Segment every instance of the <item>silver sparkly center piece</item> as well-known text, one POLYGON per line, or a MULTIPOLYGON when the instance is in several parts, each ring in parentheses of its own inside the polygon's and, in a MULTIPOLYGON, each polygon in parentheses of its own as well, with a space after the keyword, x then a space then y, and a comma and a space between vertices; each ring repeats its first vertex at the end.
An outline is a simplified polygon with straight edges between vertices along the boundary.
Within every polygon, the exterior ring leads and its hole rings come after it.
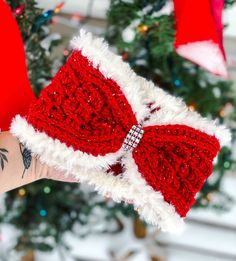
POLYGON ((133 125, 131 129, 129 131, 126 137, 122 146, 122 148, 126 151, 130 151, 134 149, 139 143, 143 135, 144 131, 141 124, 137 124, 139 125, 133 125))

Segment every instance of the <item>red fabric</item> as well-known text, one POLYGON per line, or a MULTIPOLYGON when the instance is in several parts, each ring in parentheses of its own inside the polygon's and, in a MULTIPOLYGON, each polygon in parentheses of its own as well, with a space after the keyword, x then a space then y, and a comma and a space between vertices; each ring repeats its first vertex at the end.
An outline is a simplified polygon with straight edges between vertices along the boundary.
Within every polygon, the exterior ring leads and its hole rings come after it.
POLYGON ((165 126, 155 126, 145 127, 143 137, 137 147, 133 152, 133 156, 140 172, 150 186, 154 189, 161 192, 165 200, 173 205, 181 217, 185 217, 190 208, 195 202, 195 195, 201 188, 204 182, 212 172, 212 162, 220 148, 219 142, 216 138, 187 126, 181 125, 167 125, 165 126))
POLYGON ((86 58, 82 56, 80 52, 74 51, 68 60, 65 66, 60 69, 50 85, 41 92, 40 98, 36 103, 31 106, 28 116, 28 121, 37 129, 45 132, 50 136, 63 142, 72 147, 76 150, 80 150, 95 156, 100 155, 104 155, 110 152, 115 152, 120 148, 127 133, 131 127, 137 123, 135 116, 125 97, 116 83, 109 79, 105 79, 103 75, 96 69, 91 66, 86 58))
POLYGON ((24 115, 27 111, 30 103, 35 97, 30 86, 27 75, 25 54, 24 51, 24 47, 18 27, 13 15, 11 11, 4 1, 0 0, 0 48, 1 52, 0 75, 1 82, 0 93, 0 129, 4 130, 8 130, 12 117, 18 114, 24 115))
MULTIPOLYGON (((27 118, 28 122, 37 130, 45 133, 50 137, 57 139, 69 147, 97 156, 118 151, 121 147, 127 134, 133 125, 137 125, 137 121, 132 109, 118 85, 113 80, 105 78, 98 69, 94 68, 87 59, 78 51, 74 51, 66 63, 59 71, 49 86, 42 91, 40 99, 31 105, 27 118)), ((165 200, 174 206, 180 216, 184 217, 194 202, 194 197, 212 171, 212 162, 220 148, 218 140, 214 137, 184 125, 168 125, 164 126, 152 126, 143 128, 144 132, 140 142, 132 153, 134 159, 142 176, 153 189, 162 193, 165 200)), ((119 160, 106 172, 111 175, 121 175, 125 168, 119 160)), ((162 108, 158 106, 152 113, 162 108)), ((149 109, 150 104, 146 104, 149 109)))
POLYGON ((224 4, 224 0, 174 0, 174 7, 176 24, 175 22, 176 32, 174 45, 178 54, 205 68, 212 73, 223 76, 227 76, 225 61, 226 57, 223 45, 223 36, 222 13, 224 4), (197 52, 195 48, 191 47, 192 50, 188 49, 184 52, 183 48, 181 52, 178 51, 179 48, 194 43, 199 43, 198 47, 199 52, 193 56, 191 53, 197 52), (211 41, 213 44, 203 48, 208 51, 202 52, 200 45, 204 46, 204 41, 211 41), (206 53, 208 53, 208 57, 206 57, 206 53))
POLYGON ((193 42, 205 40, 212 40, 213 42, 218 43, 219 39, 216 29, 215 22, 211 10, 211 4, 210 0, 174 0, 175 15, 176 23, 176 30, 175 47, 178 47, 180 45, 193 42))
POLYGON ((223 44, 223 24, 222 17, 224 6, 224 0, 211 0, 211 5, 212 13, 216 28, 219 40, 219 45, 224 56, 224 57, 226 61, 226 56, 223 44))

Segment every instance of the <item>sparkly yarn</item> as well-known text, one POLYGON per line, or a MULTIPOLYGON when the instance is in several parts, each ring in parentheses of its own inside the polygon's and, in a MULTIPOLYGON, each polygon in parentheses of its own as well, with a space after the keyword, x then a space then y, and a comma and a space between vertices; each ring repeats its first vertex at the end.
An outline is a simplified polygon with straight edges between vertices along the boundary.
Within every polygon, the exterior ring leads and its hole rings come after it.
MULTIPOLYGON (((119 180, 127 170, 123 163, 127 153, 131 153, 136 164, 146 191, 146 187, 152 188, 155 194, 163 196, 165 203, 169 203, 181 217, 185 217, 190 208, 194 203, 196 194, 201 188, 204 182, 212 172, 212 162, 220 148, 218 138, 191 127, 179 124, 158 125, 158 121, 153 126, 143 127, 142 134, 138 138, 130 132, 132 127, 136 129, 139 124, 134 113, 121 88, 113 79, 103 76, 98 67, 94 66, 79 50, 75 50, 69 58, 67 62, 58 72, 49 86, 42 91, 40 99, 32 104, 26 118, 27 122, 37 131, 72 148, 76 151, 80 151, 96 157, 118 152, 123 147, 125 140, 129 143, 132 138, 136 137, 135 143, 130 145, 132 152, 125 151, 113 158, 110 168, 103 169, 108 180, 112 176, 119 180)), ((150 113, 144 116, 143 123, 148 122, 153 115, 162 111, 162 106, 148 100, 146 106, 150 113)), ((124 183, 128 184, 128 173, 124 183)), ((101 188, 102 194, 107 189, 101 188)), ((89 165, 92 163, 88 159, 89 165)), ((135 171, 130 168, 130 172, 135 171)))
POLYGON ((143 137, 133 153, 133 157, 138 167, 139 171, 148 184, 156 191, 161 191, 165 201, 173 205, 181 217, 185 217, 190 208, 195 202, 194 198, 196 194, 201 188, 204 182, 212 172, 212 161, 220 149, 220 145, 218 141, 214 136, 210 136, 204 133, 187 126, 181 125, 166 125, 164 126, 155 126, 145 127, 143 137))
POLYGON ((127 133, 133 125, 137 125, 137 121, 133 112, 123 93, 121 91, 119 87, 113 80, 104 78, 100 71, 92 67, 86 57, 82 56, 79 51, 74 51, 65 65, 61 67, 49 86, 44 89, 41 93, 40 99, 31 106, 26 120, 36 129, 47 134, 51 137, 65 143, 68 147, 88 153, 94 156, 107 154, 119 150, 127 133))

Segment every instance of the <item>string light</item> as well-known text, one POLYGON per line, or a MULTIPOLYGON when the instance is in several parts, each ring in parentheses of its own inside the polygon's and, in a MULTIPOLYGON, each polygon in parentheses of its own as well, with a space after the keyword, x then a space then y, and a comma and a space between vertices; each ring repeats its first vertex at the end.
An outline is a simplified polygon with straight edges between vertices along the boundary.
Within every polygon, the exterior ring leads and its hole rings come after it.
POLYGON ((64 56, 68 56, 69 54, 69 50, 65 49, 63 52, 64 56))
POLYGON ((224 117, 225 115, 224 108, 219 111, 219 115, 220 117, 224 117))
POLYGON ((179 79, 175 79, 177 80, 174 80, 174 84, 176 88, 177 86, 177 88, 181 86, 181 83, 179 79))
POLYGON ((227 117, 228 116, 234 111, 234 107, 232 103, 228 102, 229 103, 226 103, 224 107, 220 109, 219 114, 219 116, 223 118, 223 117, 227 117))
POLYGON ((224 164, 223 164, 225 169, 229 169, 230 167, 230 162, 229 161, 225 161, 224 164))
POLYGON ((46 18, 51 17, 54 13, 54 11, 53 10, 49 10, 45 12, 41 15, 46 18))
POLYGON ((43 217, 47 216, 47 211, 44 209, 40 209, 39 213, 41 217, 43 217))
POLYGON ((45 194, 49 194, 51 192, 51 188, 47 186, 46 187, 45 186, 43 190, 45 194))
POLYGON ((26 193, 26 190, 23 188, 22 188, 18 190, 18 194, 20 197, 24 197, 26 193))
POLYGON ((15 16, 17 16, 21 15, 24 11, 26 5, 25 4, 15 9, 13 13, 14 13, 15 16))
POLYGON ((63 7, 64 6, 64 2, 62 2, 57 5, 56 6, 53 11, 52 9, 48 10, 41 15, 37 18, 35 23, 33 27, 32 26, 32 31, 34 32, 43 25, 52 20, 53 16, 59 13, 63 7))
POLYGON ((143 34, 145 34, 149 29, 150 28, 146 25, 144 24, 140 24, 142 25, 139 25, 137 29, 138 31, 139 32, 143 34))
POLYGON ((123 61, 127 61, 129 58, 129 54, 127 52, 123 52, 122 55, 122 57, 123 61))
POLYGON ((60 12, 63 7, 65 3, 63 2, 62 2, 57 5, 56 6, 54 9, 54 11, 56 14, 60 12))
POLYGON ((188 106, 189 110, 193 112, 196 111, 196 107, 197 107, 195 103, 190 103, 188 106))

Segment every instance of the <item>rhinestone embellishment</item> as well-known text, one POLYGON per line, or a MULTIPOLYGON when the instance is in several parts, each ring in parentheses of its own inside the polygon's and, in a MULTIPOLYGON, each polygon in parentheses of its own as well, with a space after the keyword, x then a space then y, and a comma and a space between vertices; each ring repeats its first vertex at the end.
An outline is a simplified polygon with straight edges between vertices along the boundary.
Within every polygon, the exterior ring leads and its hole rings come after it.
POLYGON ((126 137, 122 146, 122 148, 126 151, 130 151, 134 149, 139 143, 143 135, 144 131, 141 124, 137 124, 139 125, 133 125, 131 129, 129 131, 126 137))

